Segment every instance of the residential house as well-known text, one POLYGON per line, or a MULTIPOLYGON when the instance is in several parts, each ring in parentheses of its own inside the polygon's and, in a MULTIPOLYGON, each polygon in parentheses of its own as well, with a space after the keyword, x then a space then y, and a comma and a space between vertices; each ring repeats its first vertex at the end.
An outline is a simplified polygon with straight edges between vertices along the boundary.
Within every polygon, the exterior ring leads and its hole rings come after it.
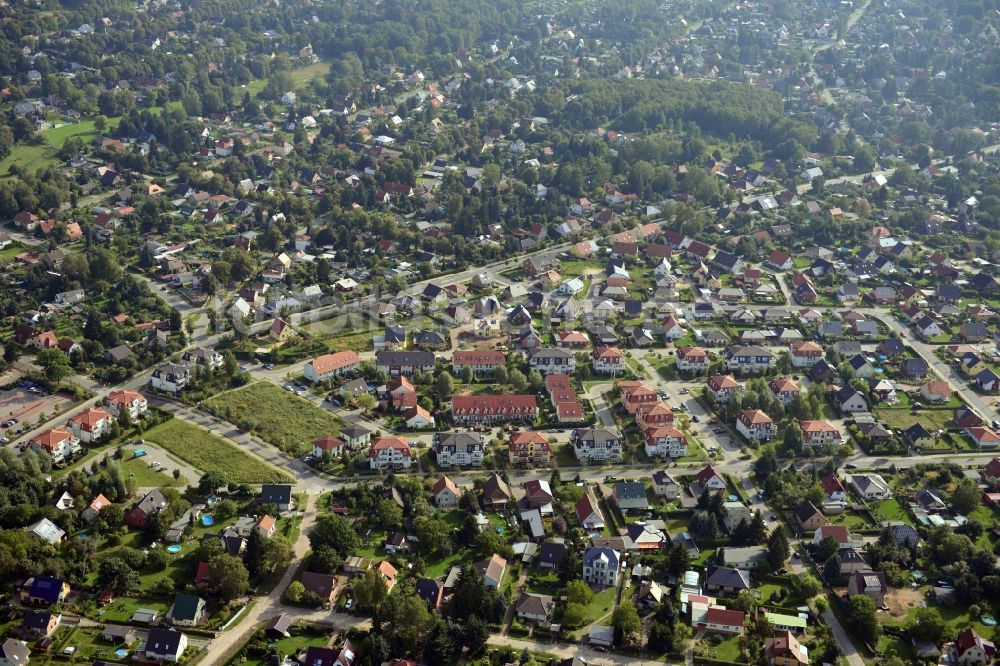
POLYGON ((448 509, 457 506, 459 500, 461 496, 461 492, 451 479, 444 474, 435 484, 432 489, 431 494, 435 507, 440 510, 448 509))
POLYGON ((368 453, 370 468, 376 470, 383 470, 408 469, 413 461, 413 456, 409 445, 404 438, 396 436, 381 436, 373 440, 368 453))
POLYGON ((313 383, 329 381, 343 374, 355 372, 360 366, 360 356, 355 351, 342 351, 336 353, 328 354, 314 358, 305 365, 303 374, 306 379, 313 383))
POLYGON ((617 375, 625 370, 625 358, 621 350, 616 347, 602 345, 595 348, 591 354, 592 360, 592 368, 595 373, 617 375))
POLYGON ((336 459, 343 453, 344 447, 344 443, 341 439, 331 436, 325 436, 312 441, 312 454, 316 459, 321 459, 325 456, 336 459))
POLYGON ((810 662, 808 648, 800 644, 791 631, 784 630, 765 640, 764 656, 768 663, 774 666, 809 666, 810 662))
POLYGON ((878 474, 872 473, 870 474, 853 474, 850 478, 850 483, 855 492, 864 499, 868 501, 873 500, 882 500, 887 499, 892 495, 888 483, 878 474))
POLYGON ((792 402, 801 392, 799 385, 789 377, 779 377, 771 380, 768 385, 771 391, 780 402, 786 406, 792 402))
POLYGON ((857 354, 848 359, 847 363, 857 377, 864 378, 870 378, 874 376, 875 372, 875 368, 863 354, 857 354))
POLYGON ((837 444, 842 441, 842 436, 839 430, 827 420, 806 420, 798 422, 803 433, 803 443, 808 446, 821 446, 837 444))
POLYGON ((751 589, 748 571, 726 566, 708 566, 704 588, 706 593, 737 596, 741 591, 751 589))
POLYGON ((753 410, 744 410, 740 412, 737 418, 736 427, 737 431, 747 439, 751 441, 768 441, 774 438, 777 433, 777 426, 769 416, 761 410, 757 409, 753 410))
POLYGON ((825 494, 828 502, 842 502, 846 501, 846 491, 834 472, 831 472, 820 481, 821 488, 825 494))
POLYGON ((262 504, 274 504, 277 508, 279 512, 285 512, 294 508, 294 500, 292 496, 292 486, 285 484, 263 484, 261 491, 260 500, 262 504))
POLYGON ((415 584, 415 592, 428 606, 431 611, 438 609, 442 604, 444 596, 444 586, 442 582, 436 580, 425 578, 421 578, 415 584))
POLYGON ((959 634, 954 643, 952 653, 955 662, 961 666, 968 665, 986 665, 993 662, 997 654, 995 643, 981 637, 971 628, 966 628, 959 634))
POLYGON ((776 365, 777 360, 773 354, 765 348, 757 346, 732 346, 724 349, 723 356, 730 371, 744 373, 755 373, 766 372, 776 365))
POLYGON ((655 496, 670 501, 675 500, 680 497, 681 487, 673 478, 670 474, 663 470, 659 470, 652 475, 652 488, 655 496))
POLYGON ((946 402, 950 400, 952 395, 952 390, 950 385, 947 381, 938 380, 929 382, 921 387, 920 393, 923 398, 929 402, 936 403, 946 402))
POLYGON ((133 506, 126 514, 126 524, 133 529, 142 529, 145 527, 146 519, 151 515, 158 512, 167 506, 168 502, 159 489, 154 489, 150 491, 137 502, 133 506))
POLYGON ((638 481, 620 481, 615 483, 612 496, 619 509, 624 513, 630 510, 647 510, 649 507, 644 484, 638 481))
POLYGON ((105 404, 109 412, 116 418, 120 418, 123 412, 127 413, 129 418, 134 421, 143 417, 148 411, 148 403, 145 397, 141 393, 131 390, 117 390, 109 393, 105 400, 105 404))
POLYGON ((81 515, 82 520, 87 524, 90 524, 99 514, 101 510, 112 504, 103 494, 99 494, 92 501, 83 511, 81 515))
POLYGON ((692 488, 695 496, 699 496, 706 491, 711 493, 723 491, 728 487, 726 479, 710 465, 700 470, 696 477, 696 482, 692 488))
POLYGON ((54 464, 59 464, 69 459, 80 450, 79 439, 72 432, 58 428, 54 428, 43 432, 29 440, 29 447, 36 452, 46 452, 54 464))
POLYGON ((884 574, 880 572, 868 571, 853 572, 848 581, 847 595, 852 596, 862 594, 871 598, 874 603, 876 608, 880 608, 883 604, 887 588, 886 580, 884 574))
POLYGON ((515 614, 523 622, 547 623, 555 606, 555 601, 552 596, 522 592, 520 597, 515 607, 515 614))
POLYGON ((436 461, 439 466, 482 466, 484 458, 484 445, 481 437, 474 433, 439 433, 434 436, 434 449, 436 456, 436 461))
POLYGON ((824 351, 822 347, 813 341, 800 341, 798 342, 793 342, 789 347, 793 367, 802 368, 811 368, 818 361, 824 357, 824 351))
POLYGON ((605 547, 591 547, 586 550, 583 557, 583 578, 584 582, 601 587, 616 587, 621 579, 621 557, 618 551, 605 547))
POLYGON ((827 522, 821 511, 807 499, 803 499, 796 508, 794 514, 796 523, 800 529, 810 531, 814 530, 827 522))
POLYGON ((907 359, 900 364, 899 372, 902 377, 909 380, 921 380, 926 378, 928 374, 928 365, 926 361, 921 358, 907 359))
POLYGON ((574 430, 571 436, 570 441, 573 447, 577 460, 586 463, 597 461, 620 461, 623 454, 623 440, 620 434, 607 428, 585 428, 574 430))
POLYGON ((982 426, 978 427, 967 428, 965 432, 980 449, 987 448, 994 448, 1000 445, 1000 437, 995 431, 987 427, 982 426))
POLYGON ((751 571, 767 561, 767 546, 755 545, 757 546, 737 547, 723 547, 723 560, 728 567, 732 567, 742 571, 751 571))
POLYGON ((188 637, 181 632, 171 629, 154 628, 149 630, 146 640, 141 651, 144 658, 154 663, 161 662, 167 662, 176 663, 180 662, 188 646, 188 637))
POLYGON ((35 576, 27 579, 19 590, 19 600, 23 605, 48 607, 61 602, 67 598, 71 590, 69 584, 62 580, 51 576, 35 576))
POLYGON ((692 372, 701 373, 707 371, 709 358, 707 353, 702 347, 692 346, 686 346, 677 349, 675 359, 677 369, 683 372, 692 372))
POLYGON ((583 496, 577 501, 575 509, 577 517, 585 531, 603 530, 605 525, 605 521, 596 501, 589 492, 585 492, 583 496))
POLYGON ((304 571, 301 576, 300 581, 307 591, 315 596, 322 601, 324 606, 327 607, 333 603, 338 582, 336 575, 304 571))
POLYGON ((181 392, 186 386, 192 375, 189 367, 172 363, 165 363, 154 370, 150 378, 150 385, 153 389, 174 394, 181 392))
POLYGON ((571 375, 575 370, 575 356, 572 351, 560 348, 539 348, 530 355, 529 362, 529 369, 540 371, 543 375, 556 374, 562 374, 571 375))
POLYGON ((522 431, 510 434, 509 447, 509 459, 512 464, 547 466, 551 461, 551 446, 543 434, 535 431, 522 431))
POLYGON ((196 626, 205 619, 207 613, 207 609, 205 600, 195 595, 185 594, 177 594, 173 603, 166 616, 175 626, 182 626, 191 627, 196 626))
POLYGON ((708 390, 714 395, 716 403, 721 404, 728 404, 731 400, 734 394, 742 390, 742 385, 731 375, 713 375, 708 378, 707 383, 708 390))
POLYGON ((461 376, 466 367, 470 368, 475 377, 491 377, 496 369, 504 365, 506 361, 506 354, 500 351, 482 350, 456 350, 452 356, 453 373, 457 376, 461 376))
POLYGON ((542 543, 538 550, 537 562, 539 567, 545 570, 557 570, 559 567, 566 552, 566 543, 561 539, 556 539, 542 543))
POLYGON ((58 545, 65 537, 65 531, 60 528, 47 518, 41 518, 40 520, 28 526, 26 529, 30 535, 43 542, 50 545, 58 545))
POLYGON ((482 505, 488 510, 496 510, 503 511, 513 499, 513 494, 509 486, 499 475, 494 473, 484 481, 482 492, 482 505))
POLYGON ((489 559, 478 562, 474 565, 477 573, 480 577, 483 583, 488 587, 499 589, 501 585, 507 569, 507 560, 497 554, 493 554, 489 559))
POLYGON ((429 351, 395 351, 381 350, 376 353, 376 369, 387 373, 391 376, 404 375, 412 375, 415 370, 426 372, 433 370, 435 365, 434 353, 429 351))
POLYGON ((849 547, 851 544, 851 537, 848 528, 843 525, 822 524, 814 530, 813 545, 818 544, 825 539, 830 538, 837 542, 838 547, 849 547))
POLYGON ((112 424, 116 421, 111 413, 101 408, 89 408, 69 418, 67 425, 74 436, 82 442, 96 442, 111 434, 112 424))
POLYGON ((677 458, 687 456, 688 444, 686 434, 671 426, 655 426, 645 431, 644 449, 647 455, 653 457, 664 457, 677 458))
POLYGON ((514 421, 533 422, 537 415, 537 407, 535 395, 499 395, 481 396, 456 396, 452 398, 451 412, 453 420, 457 423, 487 423, 505 421, 509 422, 514 421))

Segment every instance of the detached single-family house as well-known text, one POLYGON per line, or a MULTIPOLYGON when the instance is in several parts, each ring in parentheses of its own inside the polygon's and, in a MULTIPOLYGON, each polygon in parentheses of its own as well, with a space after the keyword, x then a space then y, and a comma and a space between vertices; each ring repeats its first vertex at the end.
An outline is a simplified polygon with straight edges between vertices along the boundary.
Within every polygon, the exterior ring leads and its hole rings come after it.
POLYGON ((848 584, 848 595, 852 596, 861 594, 871 598, 877 609, 883 605, 887 587, 886 580, 884 574, 880 572, 870 571, 859 571, 853 573, 849 579, 848 584))
POLYGON ((553 597, 546 595, 522 592, 515 608, 516 616, 523 621, 538 623, 544 623, 548 621, 555 606, 555 601, 553 597))
POLYGON ((583 496, 577 501, 575 508, 577 517, 585 531, 592 531, 603 530, 605 525, 605 521, 596 501, 589 492, 585 492, 583 496))
POLYGON ((860 496, 866 500, 880 500, 887 499, 892 495, 888 483, 878 474, 870 473, 872 474, 853 474, 850 478, 850 483, 852 487, 860 496))
POLYGON ((197 625, 205 618, 207 611, 205 600, 198 596, 187 594, 178 594, 175 598, 174 602, 166 616, 174 625, 191 627, 197 625))
POLYGON ((153 662, 170 662, 175 663, 180 661, 188 646, 187 636, 181 632, 171 629, 162 629, 157 628, 149 630, 142 653, 145 658, 153 662))

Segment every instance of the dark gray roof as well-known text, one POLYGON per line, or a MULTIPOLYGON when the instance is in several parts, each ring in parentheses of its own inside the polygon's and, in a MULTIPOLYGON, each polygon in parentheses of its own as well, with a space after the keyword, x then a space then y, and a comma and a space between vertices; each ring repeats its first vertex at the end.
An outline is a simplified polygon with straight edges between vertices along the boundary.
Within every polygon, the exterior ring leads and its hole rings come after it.
POLYGON ((566 543, 550 541, 541 544, 538 554, 538 559, 539 563, 550 564, 548 565, 556 566, 561 562, 566 552, 566 543))
POLYGON ((718 566, 710 566, 706 578, 706 585, 714 585, 737 589, 750 589, 750 584, 745 573, 739 570, 730 567, 718 566))
POLYGON ((263 484, 261 492, 261 500, 266 503, 283 504, 287 504, 291 502, 292 490, 292 486, 284 484, 263 484))

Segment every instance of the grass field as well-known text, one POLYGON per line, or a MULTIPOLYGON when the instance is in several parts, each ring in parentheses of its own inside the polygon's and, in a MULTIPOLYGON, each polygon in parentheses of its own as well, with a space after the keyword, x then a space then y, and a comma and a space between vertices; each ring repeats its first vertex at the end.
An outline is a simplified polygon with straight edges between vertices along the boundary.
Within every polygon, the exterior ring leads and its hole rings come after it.
MULTIPOLYGON (((326 647, 329 639, 324 635, 317 636, 299 635, 280 639, 272 644, 274 648, 283 656, 294 656, 300 651, 310 647, 326 647)), ((243 661, 235 661, 229 662, 233 664, 239 663, 248 666, 263 666, 269 662, 251 657, 243 661)))
MULTIPOLYGON (((55 154, 65 143, 70 138, 77 137, 86 143, 97 137, 99 133, 95 128, 93 120, 86 120, 78 123, 68 124, 37 133, 40 143, 32 144, 17 144, 6 158, 0 162, 0 177, 6 176, 10 165, 17 164, 32 173, 37 169, 58 164, 55 154)), ((115 118, 108 121, 107 131, 109 132, 116 127, 120 119, 115 118)))
MULTIPOLYGON (((319 62, 307 66, 295 69, 290 72, 290 77, 296 90, 300 90, 316 79, 324 77, 329 71, 330 65, 324 62, 319 62)), ((257 79, 245 85, 244 91, 255 97, 267 86, 267 79, 257 79)))
POLYGON ((286 482, 291 480, 288 475, 258 460, 202 428, 179 420, 174 419, 153 428, 145 433, 144 437, 201 471, 220 471, 225 473, 229 482, 246 483, 286 482))
POLYGON ((24 249, 20 244, 15 242, 0 251, 0 264, 6 264, 13 260, 16 255, 21 253, 24 249))
POLYGON ((169 467, 166 472, 157 471, 159 469, 150 468, 145 458, 133 458, 121 461, 120 466, 125 476, 134 478, 138 487, 145 488, 179 486, 184 485, 187 481, 182 474, 179 480, 175 480, 169 467))
POLYGON ((206 402, 208 406, 244 429, 255 433, 263 439, 296 456, 300 455, 307 451, 312 441, 323 435, 337 435, 345 423, 330 412, 317 407, 308 401, 283 390, 273 383, 262 381, 212 398, 206 402))
POLYGON ((913 520, 896 499, 889 499, 877 503, 877 505, 872 507, 872 512, 879 520, 896 521, 901 521, 911 525, 914 524, 913 520))
POLYGON ((373 350, 373 331, 358 331, 354 332, 349 332, 324 338, 320 338, 327 348, 329 353, 334 353, 342 351, 355 351, 357 352, 373 350))
POLYGON ((926 428, 931 431, 948 428, 952 415, 951 410, 943 409, 923 409, 914 415, 907 409, 878 409, 878 416, 884 421, 886 426, 894 430, 904 430, 916 423, 920 423, 926 428))

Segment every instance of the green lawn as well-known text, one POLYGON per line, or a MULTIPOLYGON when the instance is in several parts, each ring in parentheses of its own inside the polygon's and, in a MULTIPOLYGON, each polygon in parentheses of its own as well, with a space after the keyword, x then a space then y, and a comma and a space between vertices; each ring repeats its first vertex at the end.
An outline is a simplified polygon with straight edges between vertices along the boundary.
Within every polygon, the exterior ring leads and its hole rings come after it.
POLYGON ((594 595, 591 601, 585 608, 586 623, 591 624, 610 614, 614 609, 616 594, 616 589, 613 587, 609 587, 594 595))
POLYGON ((716 658, 723 661, 734 662, 739 662, 743 659, 740 647, 740 638, 737 634, 732 636, 728 636, 715 648, 716 658))
POLYGON ((335 353, 341 351, 371 351, 373 347, 373 331, 356 331, 354 332, 347 332, 327 337, 319 338, 327 348, 330 353, 335 353))
POLYGON ((848 510, 841 513, 828 516, 831 523, 837 525, 841 525, 845 526, 850 530, 859 530, 873 527, 870 522, 862 515, 856 512, 848 510))
POLYGON ((146 458, 129 458, 120 462, 120 467, 125 476, 134 478, 138 487, 143 488, 178 486, 186 485, 188 480, 182 475, 177 481, 173 478, 172 469, 168 465, 158 468, 150 468, 146 458), (161 469, 166 471, 159 471, 161 469))
POLYGON ((152 609, 164 616, 169 609, 171 603, 136 599, 131 597, 123 597, 102 609, 100 618, 102 622, 111 623, 127 623, 138 609, 145 608, 152 609))
MULTIPOLYGON (((290 76, 296 90, 302 89, 315 79, 324 77, 329 72, 330 66, 328 63, 321 62, 292 70, 290 76)), ((264 90, 267 84, 267 79, 257 79, 246 84, 244 90, 254 97, 264 90)))
MULTIPOLYGON (((978 619, 971 616, 968 611, 968 607, 957 605, 932 605, 939 611, 942 618, 948 626, 948 631, 953 635, 970 626, 977 630, 982 635, 988 634, 988 629, 981 624, 978 619)), ((910 608, 905 616, 898 618, 886 617, 884 621, 885 625, 905 626, 914 621, 918 608, 910 608)), ((1000 611, 1000 605, 991 605, 987 599, 979 603, 983 615, 993 615, 995 618, 1000 611)))
MULTIPOLYGON (((281 639, 273 643, 273 647, 283 656, 293 656, 303 649, 314 646, 319 647, 326 647, 329 639, 324 635, 317 636, 299 635, 281 639)), ((249 657, 244 661, 237 661, 234 659, 231 664, 239 663, 245 666, 264 666, 270 662, 259 659, 249 657)))
POLYGON ((892 498, 870 505, 874 515, 880 520, 893 521, 901 521, 914 526, 913 520, 896 499, 892 498))
POLYGON ((300 89, 304 87, 314 80, 323 78, 330 71, 330 64, 325 62, 318 62, 310 65, 292 70, 290 77, 296 89, 300 89))
POLYGON ((448 556, 436 561, 428 561, 424 573, 425 577, 433 579, 442 578, 447 575, 451 568, 455 565, 461 563, 467 554, 464 550, 454 552, 448 556))
POLYGON ((0 250, 0 265, 8 263, 14 259, 14 257, 24 251, 24 247, 18 242, 13 242, 7 247, 0 250))
MULTIPOLYGON (((4 160, 0 161, 0 176, 5 176, 10 165, 17 164, 28 171, 33 173, 36 169, 59 164, 56 153, 71 137, 79 137, 85 144, 98 136, 93 120, 85 120, 80 122, 65 125, 37 133, 40 142, 36 144, 18 144, 4 160)), ((118 124, 120 118, 111 118, 105 131, 110 133, 118 124)))
POLYGON ((263 439, 296 456, 302 455, 308 450, 312 441, 323 435, 337 435, 345 423, 329 411, 320 408, 308 401, 283 390, 272 382, 262 381, 209 399, 205 404, 213 410, 245 430, 252 431, 263 439))
POLYGON ((105 641, 101 638, 101 629, 97 627, 83 627, 63 625, 56 632, 52 646, 52 654, 61 656, 48 658, 42 653, 32 654, 31 659, 31 664, 65 663, 61 654, 64 649, 70 647, 76 648, 72 660, 89 661, 95 659, 116 660, 114 653, 119 646, 105 641))
POLYGON ((229 481, 240 483, 290 482, 291 478, 285 473, 253 457, 204 429, 183 421, 173 419, 146 432, 144 437, 201 471, 223 471, 229 481))
POLYGON ((891 430, 904 430, 916 423, 920 423, 926 428, 931 431, 948 428, 951 420, 951 411, 946 409, 922 409, 913 415, 909 409, 902 409, 884 408, 877 411, 878 415, 891 430))

